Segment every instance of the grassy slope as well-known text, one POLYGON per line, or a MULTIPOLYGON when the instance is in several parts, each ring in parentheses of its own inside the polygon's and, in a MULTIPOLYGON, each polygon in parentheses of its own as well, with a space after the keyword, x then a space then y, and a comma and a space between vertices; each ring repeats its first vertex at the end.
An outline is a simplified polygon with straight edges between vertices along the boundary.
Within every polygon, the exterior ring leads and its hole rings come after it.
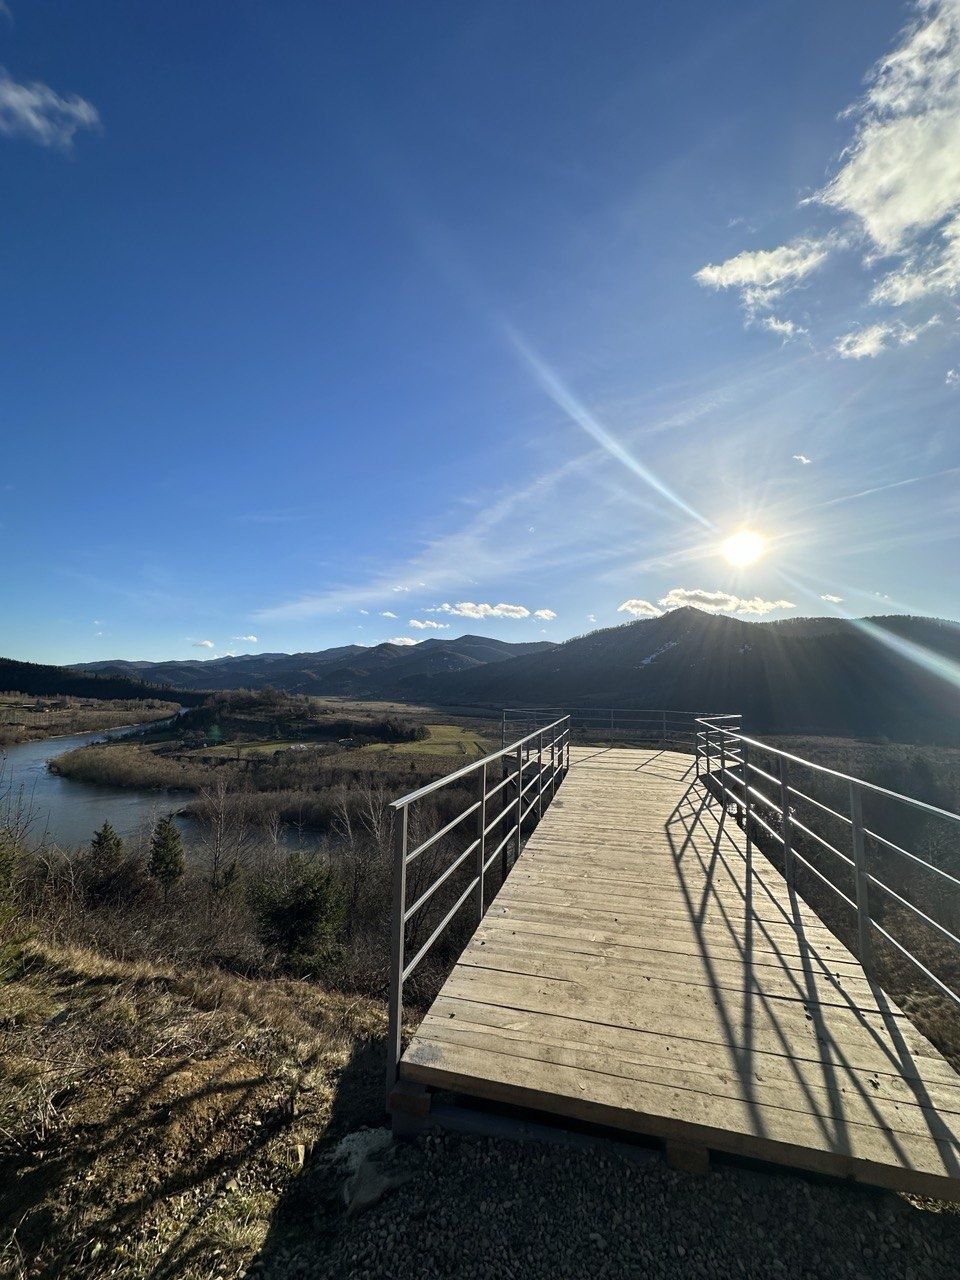
POLYGON ((384 1014, 378 1003, 287 980, 250 981, 214 971, 193 972, 115 961, 88 950, 33 944, 0 988, 4 1016, 0 1026, 0 1274, 10 1277, 236 1275, 263 1243, 276 1205, 315 1144, 363 1123, 379 1121, 384 1014))

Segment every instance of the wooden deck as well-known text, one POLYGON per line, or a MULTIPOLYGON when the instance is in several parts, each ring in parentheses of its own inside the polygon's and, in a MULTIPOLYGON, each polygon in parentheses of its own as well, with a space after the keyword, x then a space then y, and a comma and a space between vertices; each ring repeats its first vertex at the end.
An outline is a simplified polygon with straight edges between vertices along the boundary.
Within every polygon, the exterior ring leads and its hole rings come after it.
POLYGON ((899 1189, 960 1200, 960 1076, 883 993, 869 983, 859 964, 758 851, 747 857, 743 832, 694 784, 691 756, 643 750, 573 748, 569 774, 402 1058, 400 1079, 659 1137, 679 1164, 687 1154, 694 1164, 709 1150, 739 1154, 899 1189))

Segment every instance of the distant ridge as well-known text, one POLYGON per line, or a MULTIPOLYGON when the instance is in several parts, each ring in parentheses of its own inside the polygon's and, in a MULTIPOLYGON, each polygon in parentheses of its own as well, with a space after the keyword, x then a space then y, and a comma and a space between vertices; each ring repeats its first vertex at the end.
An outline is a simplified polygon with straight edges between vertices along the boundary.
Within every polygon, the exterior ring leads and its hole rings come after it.
POLYGON ((742 711, 749 729, 759 732, 808 732, 886 738, 897 741, 960 742, 960 686, 906 656, 910 646, 960 673, 960 627, 955 622, 901 615, 864 619, 800 618, 774 622, 749 622, 685 607, 653 618, 593 632, 538 654, 517 657, 490 667, 434 677, 419 696, 434 701, 465 704, 652 707, 707 711, 742 711))
POLYGON ((430 639, 415 645, 382 644, 374 646, 349 645, 315 652, 253 654, 205 660, 157 662, 110 660, 75 665, 71 670, 159 682, 183 689, 210 691, 237 688, 261 688, 268 685, 288 692, 335 696, 376 697, 419 697, 418 685, 436 675, 459 672, 521 656, 527 656, 555 648, 551 642, 512 643, 472 634, 453 639, 430 639))
POLYGON ((72 668, 0 658, 0 690, 7 692, 18 692, 36 696, 64 695, 109 700, 158 699, 191 704, 200 701, 198 697, 167 685, 128 678, 121 675, 90 673, 72 668))

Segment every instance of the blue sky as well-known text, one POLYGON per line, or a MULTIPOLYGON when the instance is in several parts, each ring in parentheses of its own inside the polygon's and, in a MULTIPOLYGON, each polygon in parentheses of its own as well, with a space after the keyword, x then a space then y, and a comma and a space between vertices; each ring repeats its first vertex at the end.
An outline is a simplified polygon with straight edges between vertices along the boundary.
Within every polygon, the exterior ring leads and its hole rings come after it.
POLYGON ((960 0, 915 5, 847 0, 727 4, 537 3, 137 5, 10 0, 0 13, 0 277, 3 281, 0 509, 0 653, 40 661, 188 657, 481 632, 515 640, 559 639, 691 601, 746 618, 907 611, 957 618, 960 521, 960 0), (766 555, 738 569, 718 552, 725 538, 745 527, 766 537, 766 555))

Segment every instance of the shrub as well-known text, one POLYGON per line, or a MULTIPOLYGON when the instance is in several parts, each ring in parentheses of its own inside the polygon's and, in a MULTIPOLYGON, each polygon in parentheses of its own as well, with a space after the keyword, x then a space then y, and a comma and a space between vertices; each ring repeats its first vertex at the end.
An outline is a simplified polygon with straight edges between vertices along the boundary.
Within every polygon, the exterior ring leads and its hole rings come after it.
POLYGON ((258 887, 254 895, 253 908, 262 940, 267 947, 276 952, 289 967, 298 972, 309 972, 330 961, 344 921, 344 898, 342 889, 329 868, 315 859, 295 856, 290 858, 282 875, 272 882, 258 887))

